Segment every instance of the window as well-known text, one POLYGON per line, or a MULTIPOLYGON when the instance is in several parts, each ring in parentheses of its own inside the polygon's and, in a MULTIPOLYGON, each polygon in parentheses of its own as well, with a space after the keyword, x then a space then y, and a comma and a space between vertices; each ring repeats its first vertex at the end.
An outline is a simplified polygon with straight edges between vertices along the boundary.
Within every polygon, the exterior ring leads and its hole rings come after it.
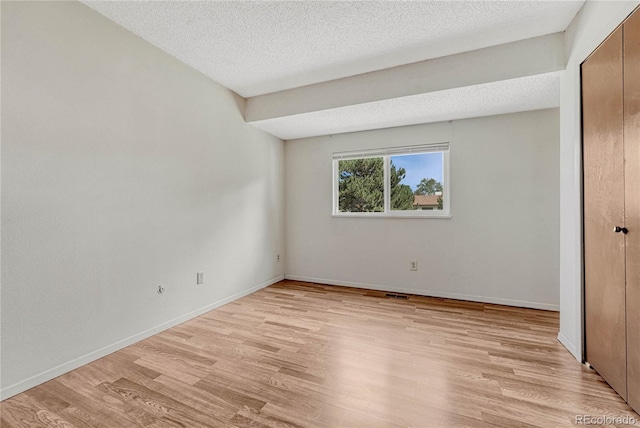
POLYGON ((419 217, 449 217, 449 144, 427 145, 333 154, 334 169, 334 207, 333 214, 339 216, 419 217))

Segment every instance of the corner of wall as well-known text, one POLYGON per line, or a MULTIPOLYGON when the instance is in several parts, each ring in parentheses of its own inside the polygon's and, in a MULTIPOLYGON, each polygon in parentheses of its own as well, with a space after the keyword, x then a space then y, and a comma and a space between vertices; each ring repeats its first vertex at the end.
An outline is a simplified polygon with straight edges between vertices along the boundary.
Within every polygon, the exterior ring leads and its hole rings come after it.
POLYGON ((578 361, 582 362, 582 352, 578 352, 578 349, 574 343, 573 343, 568 339, 560 332, 558 335, 558 340, 578 361))

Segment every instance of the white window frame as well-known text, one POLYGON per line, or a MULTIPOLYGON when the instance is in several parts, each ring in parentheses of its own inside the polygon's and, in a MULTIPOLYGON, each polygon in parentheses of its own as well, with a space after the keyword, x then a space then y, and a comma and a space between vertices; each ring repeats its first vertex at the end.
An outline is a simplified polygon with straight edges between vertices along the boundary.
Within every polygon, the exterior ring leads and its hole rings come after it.
POLYGON ((450 175, 450 147, 449 143, 431 144, 366 150, 347 152, 339 152, 333 153, 333 201, 332 216, 337 217, 397 218, 451 218, 451 207, 450 190, 451 186, 450 175), (441 151, 443 166, 443 210, 410 210, 402 211, 390 209, 390 181, 388 176, 390 171, 390 156, 432 153, 441 151), (338 176, 340 160, 349 160, 382 156, 384 168, 383 178, 384 182, 384 212, 339 212, 339 180, 338 176))

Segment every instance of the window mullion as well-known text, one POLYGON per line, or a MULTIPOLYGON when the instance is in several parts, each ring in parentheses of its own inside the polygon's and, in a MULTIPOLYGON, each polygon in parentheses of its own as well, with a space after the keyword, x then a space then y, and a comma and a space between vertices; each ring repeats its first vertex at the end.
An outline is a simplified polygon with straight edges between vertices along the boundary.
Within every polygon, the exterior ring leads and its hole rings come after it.
POLYGON ((391 197, 390 192, 390 156, 384 156, 384 169, 383 174, 384 186, 384 190, 383 194, 384 198, 384 211, 386 214, 390 213, 390 201, 391 197))

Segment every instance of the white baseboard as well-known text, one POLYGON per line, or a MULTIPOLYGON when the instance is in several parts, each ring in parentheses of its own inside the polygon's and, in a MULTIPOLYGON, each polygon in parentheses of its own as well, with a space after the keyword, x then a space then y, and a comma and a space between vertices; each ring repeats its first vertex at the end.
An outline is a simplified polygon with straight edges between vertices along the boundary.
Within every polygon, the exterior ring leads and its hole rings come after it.
POLYGON ((52 379, 126 347, 151 336, 189 320, 268 286, 276 283, 284 279, 284 274, 255 286, 241 292, 215 302, 171 320, 109 345, 62 364, 21 381, 0 390, 0 400, 3 400, 27 390, 52 379))
POLYGON ((560 332, 557 337, 559 342, 579 361, 582 363, 582 357, 581 352, 578 352, 578 348, 560 332))
POLYGON ((543 303, 489 297, 445 292, 432 290, 417 289, 400 287, 383 285, 358 283, 346 281, 339 281, 320 278, 316 278, 290 275, 285 275, 285 279, 331 285, 345 286, 383 291, 406 293, 431 297, 444 298, 502 305, 555 311, 559 311, 559 305, 543 303))

